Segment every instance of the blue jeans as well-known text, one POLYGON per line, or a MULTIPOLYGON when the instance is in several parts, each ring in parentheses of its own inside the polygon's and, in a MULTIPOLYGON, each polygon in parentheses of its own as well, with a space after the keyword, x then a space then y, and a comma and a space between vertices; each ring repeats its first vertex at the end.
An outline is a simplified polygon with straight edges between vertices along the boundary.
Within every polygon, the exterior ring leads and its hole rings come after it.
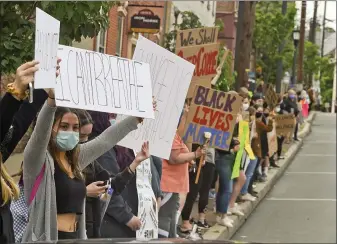
POLYGON ((219 213, 226 214, 228 209, 229 204, 233 186, 233 181, 231 180, 232 170, 235 158, 236 157, 232 154, 224 154, 226 153, 220 151, 216 151, 215 158, 215 163, 217 172, 219 176, 219 187, 218 192, 216 198, 216 209, 217 213, 219 213))
POLYGON ((248 165, 245 173, 246 177, 246 180, 244 185, 241 190, 241 194, 244 195, 248 193, 248 189, 250 182, 251 181, 257 164, 258 160, 257 158, 255 159, 250 161, 248 165))

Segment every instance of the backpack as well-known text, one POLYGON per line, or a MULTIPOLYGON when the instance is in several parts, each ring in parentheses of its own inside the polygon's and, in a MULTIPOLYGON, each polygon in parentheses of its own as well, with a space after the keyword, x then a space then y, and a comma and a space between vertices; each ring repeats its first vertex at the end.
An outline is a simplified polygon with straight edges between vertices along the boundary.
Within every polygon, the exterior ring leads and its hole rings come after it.
POLYGON ((29 220, 28 215, 28 208, 31 203, 34 199, 43 178, 45 170, 45 164, 44 164, 41 170, 34 183, 31 194, 30 195, 28 205, 27 204, 25 200, 24 192, 24 188, 22 176, 18 185, 20 190, 20 194, 18 200, 14 201, 11 202, 10 210, 11 210, 13 217, 13 228, 15 236, 15 241, 16 243, 20 243, 24 233, 29 220))

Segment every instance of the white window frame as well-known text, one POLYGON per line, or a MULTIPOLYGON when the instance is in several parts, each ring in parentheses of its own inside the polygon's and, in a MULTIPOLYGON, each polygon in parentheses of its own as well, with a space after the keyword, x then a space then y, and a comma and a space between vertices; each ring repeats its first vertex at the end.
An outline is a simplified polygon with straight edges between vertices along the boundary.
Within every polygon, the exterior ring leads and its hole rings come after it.
POLYGON ((117 30, 119 35, 119 44, 118 42, 117 40, 116 47, 116 56, 117 56, 121 57, 122 55, 123 36, 124 30, 124 17, 120 16, 118 16, 118 22, 121 21, 121 24, 120 29, 117 30))
POLYGON ((96 38, 96 51, 99 52, 100 52, 100 48, 104 49, 102 50, 104 51, 100 53, 106 53, 106 43, 107 35, 107 31, 104 31, 104 41, 102 46, 101 43, 101 32, 104 30, 101 30, 98 34, 96 38))

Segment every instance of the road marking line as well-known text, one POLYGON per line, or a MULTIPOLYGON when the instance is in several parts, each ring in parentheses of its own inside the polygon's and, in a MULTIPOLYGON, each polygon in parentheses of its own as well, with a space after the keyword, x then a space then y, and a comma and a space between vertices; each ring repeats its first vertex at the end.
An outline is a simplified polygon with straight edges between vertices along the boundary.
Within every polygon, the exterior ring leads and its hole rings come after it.
POLYGON ((304 156, 319 157, 336 157, 336 154, 308 154, 306 153, 304 154, 301 153, 296 156, 304 156))
POLYGON ((268 198, 265 200, 272 201, 323 201, 336 202, 336 199, 321 199, 305 198, 276 198, 270 197, 272 198, 268 198))
POLYGON ((325 175, 323 174, 330 175, 336 175, 336 172, 287 172, 285 173, 286 175, 291 174, 321 174, 325 175))
POLYGON ((325 143, 330 144, 336 144, 336 141, 331 141, 324 140, 320 141, 305 141, 305 145, 308 144, 321 144, 325 143))

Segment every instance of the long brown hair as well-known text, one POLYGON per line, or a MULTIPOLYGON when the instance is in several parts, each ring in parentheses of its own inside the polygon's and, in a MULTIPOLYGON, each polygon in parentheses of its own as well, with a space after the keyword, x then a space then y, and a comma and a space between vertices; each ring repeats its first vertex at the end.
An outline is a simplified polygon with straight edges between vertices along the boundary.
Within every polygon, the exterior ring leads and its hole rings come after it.
POLYGON ((8 173, 3 162, 2 161, 2 155, 0 151, 0 183, 1 191, 3 202, 2 206, 8 203, 12 200, 17 200, 19 197, 19 189, 17 185, 14 181, 14 180, 8 173))
MULTIPOLYGON (((72 150, 66 152, 66 156, 72 172, 75 178, 82 180, 84 180, 83 174, 81 172, 78 161, 79 153, 79 147, 77 144, 76 147, 72 150)), ((62 107, 58 107, 55 113, 55 119, 54 117, 53 128, 57 121, 58 121, 59 125, 62 120, 63 116, 68 113, 71 113, 76 115, 78 119, 79 123, 79 127, 81 126, 81 122, 77 113, 77 110, 69 108, 62 107)), ((53 158, 53 160, 57 162, 60 167, 65 173, 69 174, 60 161, 60 160, 57 156, 57 152, 58 150, 56 146, 55 139, 51 137, 48 148, 50 153, 53 158)))

